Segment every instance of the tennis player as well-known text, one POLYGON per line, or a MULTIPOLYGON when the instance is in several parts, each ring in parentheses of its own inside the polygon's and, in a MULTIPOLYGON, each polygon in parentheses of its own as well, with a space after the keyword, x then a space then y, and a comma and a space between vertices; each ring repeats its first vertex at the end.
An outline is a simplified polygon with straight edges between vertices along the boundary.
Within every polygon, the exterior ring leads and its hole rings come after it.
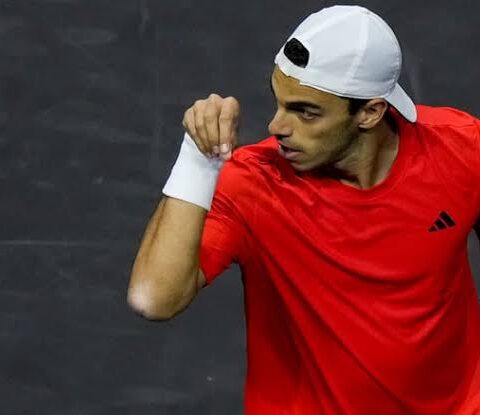
POLYGON ((473 116, 456 109, 415 105, 398 83, 402 62, 401 48, 391 28, 377 14, 358 6, 334 6, 310 15, 296 29, 277 53, 270 83, 278 110, 268 126, 271 136, 255 144, 237 148, 239 104, 235 98, 216 95, 198 101, 186 111, 183 123, 186 133, 177 160, 163 190, 164 195, 147 228, 132 270, 127 302, 147 319, 169 319, 183 310, 201 290, 235 262, 240 266, 244 286, 247 335, 247 369, 245 389, 245 411, 247 415, 479 415, 480 411, 480 308, 467 255, 467 238, 480 216, 480 121, 473 116))

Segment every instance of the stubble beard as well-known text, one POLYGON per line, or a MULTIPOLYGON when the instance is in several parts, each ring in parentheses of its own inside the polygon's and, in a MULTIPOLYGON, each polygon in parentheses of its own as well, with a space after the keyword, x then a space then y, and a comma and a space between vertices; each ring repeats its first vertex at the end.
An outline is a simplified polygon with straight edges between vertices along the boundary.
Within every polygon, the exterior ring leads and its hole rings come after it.
POLYGON ((324 160, 316 162, 313 166, 304 168, 294 168, 300 172, 309 172, 321 176, 335 177, 340 176, 345 172, 342 166, 348 164, 348 160, 354 152, 358 144, 358 139, 359 135, 357 130, 351 129, 344 133, 344 134, 329 138, 329 142, 332 143, 331 149, 318 152, 323 155, 327 150, 330 155, 324 160))

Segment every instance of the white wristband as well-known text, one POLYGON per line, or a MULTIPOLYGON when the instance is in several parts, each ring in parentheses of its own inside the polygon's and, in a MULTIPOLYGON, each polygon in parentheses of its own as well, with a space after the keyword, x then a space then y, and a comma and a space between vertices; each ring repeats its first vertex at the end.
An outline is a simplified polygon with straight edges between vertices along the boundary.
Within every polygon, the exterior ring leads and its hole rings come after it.
POLYGON ((205 209, 210 210, 219 172, 225 161, 220 158, 209 158, 202 154, 193 140, 186 132, 184 137, 177 160, 163 189, 163 193, 167 196, 172 197, 192 203, 205 209))

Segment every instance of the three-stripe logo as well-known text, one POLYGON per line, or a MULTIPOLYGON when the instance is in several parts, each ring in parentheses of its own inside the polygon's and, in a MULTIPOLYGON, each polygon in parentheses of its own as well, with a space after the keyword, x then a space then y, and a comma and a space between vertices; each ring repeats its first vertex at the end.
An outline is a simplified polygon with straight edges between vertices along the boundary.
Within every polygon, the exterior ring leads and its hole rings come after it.
POLYGON ((447 228, 455 226, 456 224, 452 218, 444 211, 442 211, 439 216, 439 217, 432 226, 429 230, 429 232, 435 232, 441 230, 447 229, 447 228))

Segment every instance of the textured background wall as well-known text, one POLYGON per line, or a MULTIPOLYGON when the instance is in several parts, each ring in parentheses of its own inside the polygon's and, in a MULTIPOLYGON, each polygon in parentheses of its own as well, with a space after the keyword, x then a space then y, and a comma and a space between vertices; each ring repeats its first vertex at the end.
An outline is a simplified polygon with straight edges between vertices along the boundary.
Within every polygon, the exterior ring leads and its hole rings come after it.
MULTIPOLYGON (((3 414, 144 414, 194 415, 241 414, 245 355, 241 276, 235 265, 200 295, 187 311, 168 323, 148 323, 127 310, 125 298, 129 272, 143 229, 157 202, 180 145, 182 113, 190 104, 213 91, 238 97, 243 107, 241 143, 252 143, 266 136, 266 125, 274 107, 268 83, 274 54, 302 17, 334 2, 316 1, 259 0, 252 2, 201 0, 1 0, 0 5, 0 305, 0 392, 3 414)), ((479 116, 478 87, 480 36, 478 25, 479 2, 469 1, 433 1, 415 2, 374 0, 357 2, 381 14, 396 31, 404 49, 404 71, 400 82, 419 103, 454 106, 479 116)), ((474 273, 479 278, 479 246, 471 235, 470 248, 474 273)))

